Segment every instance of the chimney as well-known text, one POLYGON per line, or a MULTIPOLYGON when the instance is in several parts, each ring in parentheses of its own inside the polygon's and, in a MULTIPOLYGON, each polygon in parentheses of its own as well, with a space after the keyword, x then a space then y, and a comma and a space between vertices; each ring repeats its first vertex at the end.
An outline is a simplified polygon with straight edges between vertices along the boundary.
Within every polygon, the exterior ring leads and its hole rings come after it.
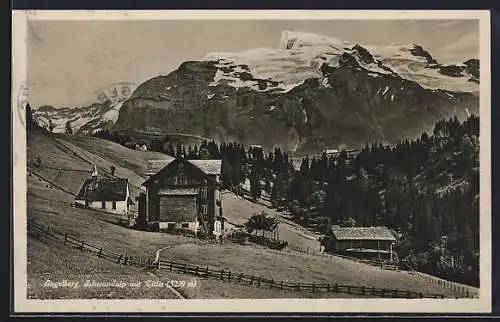
POLYGON ((93 171, 91 175, 92 178, 97 178, 98 176, 97 168, 95 164, 94 167, 93 171))

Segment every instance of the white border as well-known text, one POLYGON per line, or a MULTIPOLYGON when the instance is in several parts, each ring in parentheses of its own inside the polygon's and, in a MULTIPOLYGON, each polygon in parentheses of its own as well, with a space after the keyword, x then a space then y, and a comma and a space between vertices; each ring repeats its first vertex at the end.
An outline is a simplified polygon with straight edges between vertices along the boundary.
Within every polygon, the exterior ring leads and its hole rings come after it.
POLYGON ((454 10, 421 10, 417 11, 385 10, 380 11, 358 10, 347 11, 309 10, 255 10, 234 11, 200 10, 188 11, 184 10, 126 11, 90 11, 13 11, 13 85, 12 108, 14 160, 13 169, 14 195, 14 306, 15 312, 114 312, 270 312, 334 312, 359 313, 363 312, 424 313, 483 313, 491 311, 491 198, 490 93, 491 89, 490 64, 490 16, 487 10, 464 11, 454 10), (200 20, 238 20, 245 19, 296 20, 361 19, 365 20, 438 19, 480 19, 480 87, 480 217, 480 276, 481 286, 479 299, 414 299, 410 300, 390 299, 257 299, 205 300, 194 299, 184 300, 27 300, 26 281, 26 140, 25 129, 22 125, 17 108, 19 89, 26 79, 26 49, 27 21, 32 19, 41 20, 200 20))

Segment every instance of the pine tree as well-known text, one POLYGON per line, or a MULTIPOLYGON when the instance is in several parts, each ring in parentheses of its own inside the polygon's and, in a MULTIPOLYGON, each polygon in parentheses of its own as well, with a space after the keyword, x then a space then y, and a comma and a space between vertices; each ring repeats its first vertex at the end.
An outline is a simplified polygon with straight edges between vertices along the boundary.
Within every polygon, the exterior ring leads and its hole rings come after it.
POLYGON ((70 135, 74 134, 73 133, 73 131, 71 126, 71 122, 69 121, 67 121, 65 125, 65 134, 70 135))
POLYGON ((256 167, 252 166, 250 180, 250 193, 252 197, 253 200, 255 201, 261 197, 261 186, 260 177, 258 171, 256 167))

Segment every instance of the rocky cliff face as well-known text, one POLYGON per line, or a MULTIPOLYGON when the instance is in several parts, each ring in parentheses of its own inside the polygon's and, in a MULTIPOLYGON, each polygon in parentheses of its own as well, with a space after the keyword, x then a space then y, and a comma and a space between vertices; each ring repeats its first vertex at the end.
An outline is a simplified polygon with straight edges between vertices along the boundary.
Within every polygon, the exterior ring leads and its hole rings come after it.
POLYGON ((383 58, 380 49, 354 44, 310 34, 295 36, 285 32, 278 49, 256 49, 241 53, 219 53, 207 55, 204 60, 186 62, 170 74, 154 78, 140 85, 128 101, 123 104, 114 129, 132 128, 141 131, 156 131, 189 133, 226 141, 235 139, 248 144, 260 144, 266 147, 281 145, 296 151, 306 152, 339 145, 358 146, 367 142, 378 141, 389 143, 408 137, 414 137, 431 128, 437 120, 455 115, 464 120, 469 113, 478 113, 478 100, 473 83, 468 79, 474 77, 477 59, 453 67, 439 65, 435 59, 419 45, 403 46, 383 58), (419 83, 416 79, 425 79, 425 73, 435 73, 441 85, 433 87, 424 81, 419 83))
POLYGON ((316 151, 325 147, 354 146, 375 141, 390 143, 403 138, 414 137, 431 128, 437 120, 455 115, 462 119, 471 113, 478 113, 479 62, 476 58, 457 65, 442 65, 424 48, 416 44, 380 47, 352 43, 314 34, 291 32, 284 32, 277 48, 258 48, 236 53, 212 53, 200 60, 183 62, 174 72, 151 79, 139 85, 129 98, 112 109, 119 112, 115 119, 98 115, 107 115, 109 106, 94 114, 81 128, 83 133, 89 133, 97 128, 104 126, 119 130, 130 129, 143 132, 184 133, 198 135, 222 141, 237 140, 247 144, 259 144, 269 148, 275 145, 285 146, 294 151, 316 151))

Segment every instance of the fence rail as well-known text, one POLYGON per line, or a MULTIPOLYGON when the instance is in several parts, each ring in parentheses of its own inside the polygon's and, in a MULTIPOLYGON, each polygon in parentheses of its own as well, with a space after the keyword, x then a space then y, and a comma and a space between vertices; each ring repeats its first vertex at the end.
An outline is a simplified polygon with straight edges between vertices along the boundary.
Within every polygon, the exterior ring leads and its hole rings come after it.
POLYGON ((61 232, 49 226, 44 226, 28 219, 28 234, 39 239, 48 238, 62 243, 66 246, 70 246, 80 250, 81 252, 86 251, 96 254, 98 257, 112 261, 119 264, 128 265, 143 268, 151 267, 154 260, 152 256, 130 256, 127 254, 121 254, 111 251, 100 246, 94 245, 89 243, 84 240, 79 239, 67 233, 61 232))
POLYGON ((265 288, 272 288, 284 291, 323 292, 328 292, 377 297, 390 298, 445 298, 446 296, 442 294, 426 294, 419 292, 414 292, 407 290, 378 288, 366 286, 345 285, 336 283, 305 283, 275 280, 258 276, 250 275, 239 272, 233 272, 229 270, 219 269, 203 266, 189 264, 185 262, 179 262, 161 259, 155 264, 157 269, 161 269, 178 272, 185 274, 189 274, 204 278, 211 278, 225 281, 245 284, 265 288))
MULTIPOLYGON (((129 265, 146 269, 154 268, 159 269, 164 269, 193 275, 204 278, 214 278, 218 280, 246 284, 266 288, 274 288, 283 291, 314 292, 330 292, 357 295, 390 298, 447 298, 442 294, 427 294, 405 290, 379 288, 364 286, 346 285, 335 283, 306 283, 276 280, 263 277, 245 274, 240 272, 236 273, 229 270, 219 269, 179 262, 163 260, 159 257, 157 261, 153 257, 145 256, 133 257, 126 254, 121 254, 105 249, 100 246, 91 244, 83 240, 77 238, 67 233, 64 233, 48 226, 41 225, 31 220, 28 220, 28 234, 39 239, 49 238, 80 250, 81 252, 88 251, 95 254, 101 258, 116 262, 117 264, 129 265)), ((468 290, 466 296, 470 298, 468 290)))

